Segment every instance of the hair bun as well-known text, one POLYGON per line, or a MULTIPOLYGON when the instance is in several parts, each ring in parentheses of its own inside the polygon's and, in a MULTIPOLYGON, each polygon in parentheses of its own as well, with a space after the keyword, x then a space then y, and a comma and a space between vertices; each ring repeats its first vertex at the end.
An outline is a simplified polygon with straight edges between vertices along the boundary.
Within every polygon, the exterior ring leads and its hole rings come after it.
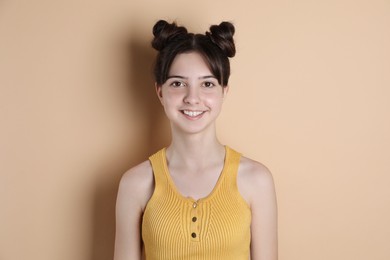
POLYGON ((218 25, 212 25, 210 28, 210 32, 206 32, 206 34, 212 41, 215 44, 225 53, 227 57, 234 57, 234 56, 236 52, 233 36, 235 32, 235 28, 233 24, 229 22, 223 22, 218 25))
POLYGON ((158 51, 161 51, 171 40, 176 38, 178 36, 187 34, 187 30, 186 28, 181 26, 177 26, 175 22, 171 23, 171 24, 164 20, 160 20, 154 25, 153 30, 154 39, 152 41, 152 47, 158 51))

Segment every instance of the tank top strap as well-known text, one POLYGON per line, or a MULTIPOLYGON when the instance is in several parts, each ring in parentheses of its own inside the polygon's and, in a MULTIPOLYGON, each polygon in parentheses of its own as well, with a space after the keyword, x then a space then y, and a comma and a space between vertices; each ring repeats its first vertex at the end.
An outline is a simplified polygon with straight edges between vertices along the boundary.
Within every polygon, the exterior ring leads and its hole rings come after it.
POLYGON ((227 164, 225 165, 229 168, 226 170, 230 173, 224 177, 229 180, 227 181, 234 184, 236 183, 238 170, 242 154, 227 146, 226 145, 226 150, 228 154, 226 156, 226 160, 229 160, 227 164))
POLYGON ((149 160, 152 166, 155 182, 155 188, 156 188, 162 185, 166 185, 166 178, 164 173, 165 169, 165 149, 167 148, 163 148, 157 152, 149 157, 149 160))

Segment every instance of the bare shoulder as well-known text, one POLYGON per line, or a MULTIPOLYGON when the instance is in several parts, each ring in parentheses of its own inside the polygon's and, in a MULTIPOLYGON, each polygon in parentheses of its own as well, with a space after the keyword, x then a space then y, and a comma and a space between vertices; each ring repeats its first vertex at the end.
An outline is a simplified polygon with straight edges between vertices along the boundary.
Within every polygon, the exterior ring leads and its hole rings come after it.
POLYGON ((246 201, 252 206, 254 199, 258 200, 260 196, 267 196, 267 194, 274 193, 274 183, 272 175, 270 171, 266 166, 261 163, 251 159, 243 156, 241 157, 237 180, 238 187, 240 192, 246 201))
POLYGON ((124 173, 120 181, 118 193, 118 200, 125 200, 130 201, 139 206, 141 210, 143 210, 150 198, 153 192, 154 186, 154 180, 152 167, 149 161, 147 160, 130 169, 124 173))
POLYGON ((243 156, 241 159, 239 169, 239 176, 245 180, 251 183, 253 183, 253 182, 257 185, 262 185, 260 186, 267 185, 273 185, 273 179, 272 175, 270 171, 266 166, 261 163, 243 156))
POLYGON ((149 161, 147 160, 143 162, 126 171, 123 175, 120 181, 121 185, 126 185, 139 184, 143 182, 152 177, 153 177, 152 167, 149 161))

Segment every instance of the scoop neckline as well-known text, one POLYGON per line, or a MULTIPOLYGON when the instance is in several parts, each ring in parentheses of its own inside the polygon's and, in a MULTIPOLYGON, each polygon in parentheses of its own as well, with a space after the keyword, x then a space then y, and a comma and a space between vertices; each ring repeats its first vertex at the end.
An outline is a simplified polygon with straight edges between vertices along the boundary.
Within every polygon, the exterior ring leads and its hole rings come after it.
POLYGON ((220 186, 223 179, 226 174, 227 168, 227 163, 229 160, 230 151, 229 153, 229 147, 225 145, 224 147, 225 149, 225 154, 223 167, 221 172, 219 175, 218 179, 210 193, 207 196, 199 198, 200 199, 195 199, 190 196, 187 197, 182 194, 177 188, 173 180, 168 167, 168 164, 166 156, 166 147, 163 148, 162 153, 163 164, 164 172, 168 181, 170 187, 179 198, 184 201, 193 203, 196 202, 196 203, 205 202, 211 199, 219 189, 220 186))

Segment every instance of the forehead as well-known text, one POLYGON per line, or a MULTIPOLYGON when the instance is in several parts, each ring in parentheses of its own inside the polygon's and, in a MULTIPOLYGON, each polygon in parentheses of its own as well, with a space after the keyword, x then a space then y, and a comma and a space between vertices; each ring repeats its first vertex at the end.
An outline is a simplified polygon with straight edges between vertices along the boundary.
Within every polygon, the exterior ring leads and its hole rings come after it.
POLYGON ((177 55, 174 59, 171 65, 168 76, 177 75, 190 77, 188 76, 206 76, 213 75, 207 63, 202 55, 196 52, 190 52, 188 53, 182 53, 177 55))

